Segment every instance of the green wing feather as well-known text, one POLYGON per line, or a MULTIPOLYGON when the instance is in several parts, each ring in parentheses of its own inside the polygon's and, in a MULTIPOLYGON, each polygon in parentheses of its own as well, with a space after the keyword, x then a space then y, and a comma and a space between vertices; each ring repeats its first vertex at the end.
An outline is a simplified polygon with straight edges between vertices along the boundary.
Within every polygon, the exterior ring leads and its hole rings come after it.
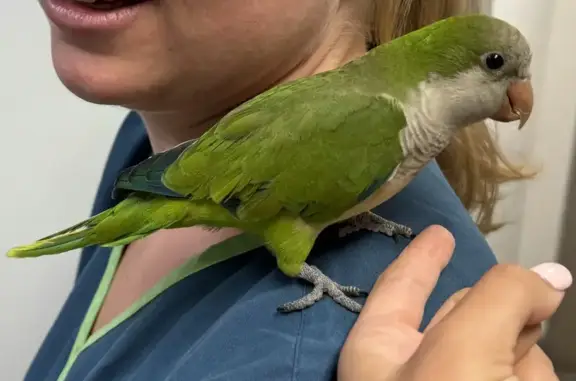
POLYGON ((388 178, 403 157, 399 141, 399 131, 407 124, 400 106, 383 95, 363 92, 336 74, 319 75, 279 86, 246 103, 230 113, 186 150, 165 170, 162 181, 171 190, 195 200, 210 200, 228 207, 242 220, 265 220, 283 211, 300 215, 308 222, 324 222, 335 218, 361 201, 368 189, 388 178), (298 96, 292 97, 297 90, 298 96))
POLYGON ((162 181, 163 174, 167 167, 173 163, 183 151, 187 149, 190 145, 194 144, 195 140, 191 140, 180 144, 167 151, 155 154, 135 165, 124 169, 118 176, 115 182, 112 196, 115 198, 122 198, 136 192, 146 193, 175 198, 185 198, 184 196, 176 193, 165 186, 162 181))

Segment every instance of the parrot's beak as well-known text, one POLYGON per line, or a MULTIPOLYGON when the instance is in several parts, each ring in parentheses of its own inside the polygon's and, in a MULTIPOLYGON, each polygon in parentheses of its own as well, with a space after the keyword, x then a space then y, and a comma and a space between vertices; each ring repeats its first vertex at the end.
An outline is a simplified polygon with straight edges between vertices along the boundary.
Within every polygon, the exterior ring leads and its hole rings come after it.
POLYGON ((507 96, 499 111, 490 118, 494 120, 502 122, 508 122, 520 120, 519 129, 523 127, 529 118, 533 107, 533 89, 530 80, 520 80, 511 83, 508 88, 507 92, 507 96))

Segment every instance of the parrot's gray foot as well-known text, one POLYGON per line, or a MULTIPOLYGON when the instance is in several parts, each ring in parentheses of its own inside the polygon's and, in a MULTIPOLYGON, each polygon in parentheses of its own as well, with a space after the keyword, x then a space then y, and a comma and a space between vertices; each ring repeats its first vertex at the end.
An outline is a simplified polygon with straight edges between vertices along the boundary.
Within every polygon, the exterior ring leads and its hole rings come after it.
POLYGON ((385 219, 374 213, 370 212, 366 212, 358 215, 349 220, 347 225, 339 229, 339 236, 342 237, 361 230, 368 230, 373 232, 382 233, 393 238, 397 242, 399 235, 410 239, 416 237, 411 228, 385 219))
POLYGON ((301 271, 298 277, 314 284, 313 290, 308 294, 301 298, 291 302, 286 303, 278 307, 278 311, 286 313, 302 310, 311 306, 317 302, 326 294, 336 302, 347 309, 353 312, 359 313, 363 306, 349 297, 355 297, 366 296, 369 294, 355 286, 343 286, 335 282, 325 275, 316 267, 304 263, 301 271))

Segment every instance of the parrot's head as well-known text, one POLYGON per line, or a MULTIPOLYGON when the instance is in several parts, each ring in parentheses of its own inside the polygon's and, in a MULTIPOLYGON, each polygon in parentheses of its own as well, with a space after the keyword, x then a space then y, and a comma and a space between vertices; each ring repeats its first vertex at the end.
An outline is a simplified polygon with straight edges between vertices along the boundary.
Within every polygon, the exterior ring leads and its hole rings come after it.
POLYGON ((431 87, 430 106, 435 107, 450 124, 459 127, 464 127, 476 122, 487 119, 503 122, 520 121, 519 128, 523 126, 529 118, 533 105, 533 92, 530 80, 530 67, 532 55, 528 42, 519 30, 506 22, 496 18, 484 15, 473 15, 454 17, 441 21, 429 27, 416 45, 425 46, 424 50, 428 51, 426 63, 427 86, 431 87))

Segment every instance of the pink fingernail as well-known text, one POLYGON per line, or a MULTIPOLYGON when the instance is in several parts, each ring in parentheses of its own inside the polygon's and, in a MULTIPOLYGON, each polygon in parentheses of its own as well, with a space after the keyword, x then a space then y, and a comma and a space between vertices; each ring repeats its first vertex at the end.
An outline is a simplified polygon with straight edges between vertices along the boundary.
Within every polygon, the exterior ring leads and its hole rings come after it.
POLYGON ((550 283, 553 287, 559 291, 563 291, 572 285, 573 278, 570 272, 567 268, 560 264, 550 262, 552 263, 542 263, 530 269, 535 272, 542 278, 550 283))

